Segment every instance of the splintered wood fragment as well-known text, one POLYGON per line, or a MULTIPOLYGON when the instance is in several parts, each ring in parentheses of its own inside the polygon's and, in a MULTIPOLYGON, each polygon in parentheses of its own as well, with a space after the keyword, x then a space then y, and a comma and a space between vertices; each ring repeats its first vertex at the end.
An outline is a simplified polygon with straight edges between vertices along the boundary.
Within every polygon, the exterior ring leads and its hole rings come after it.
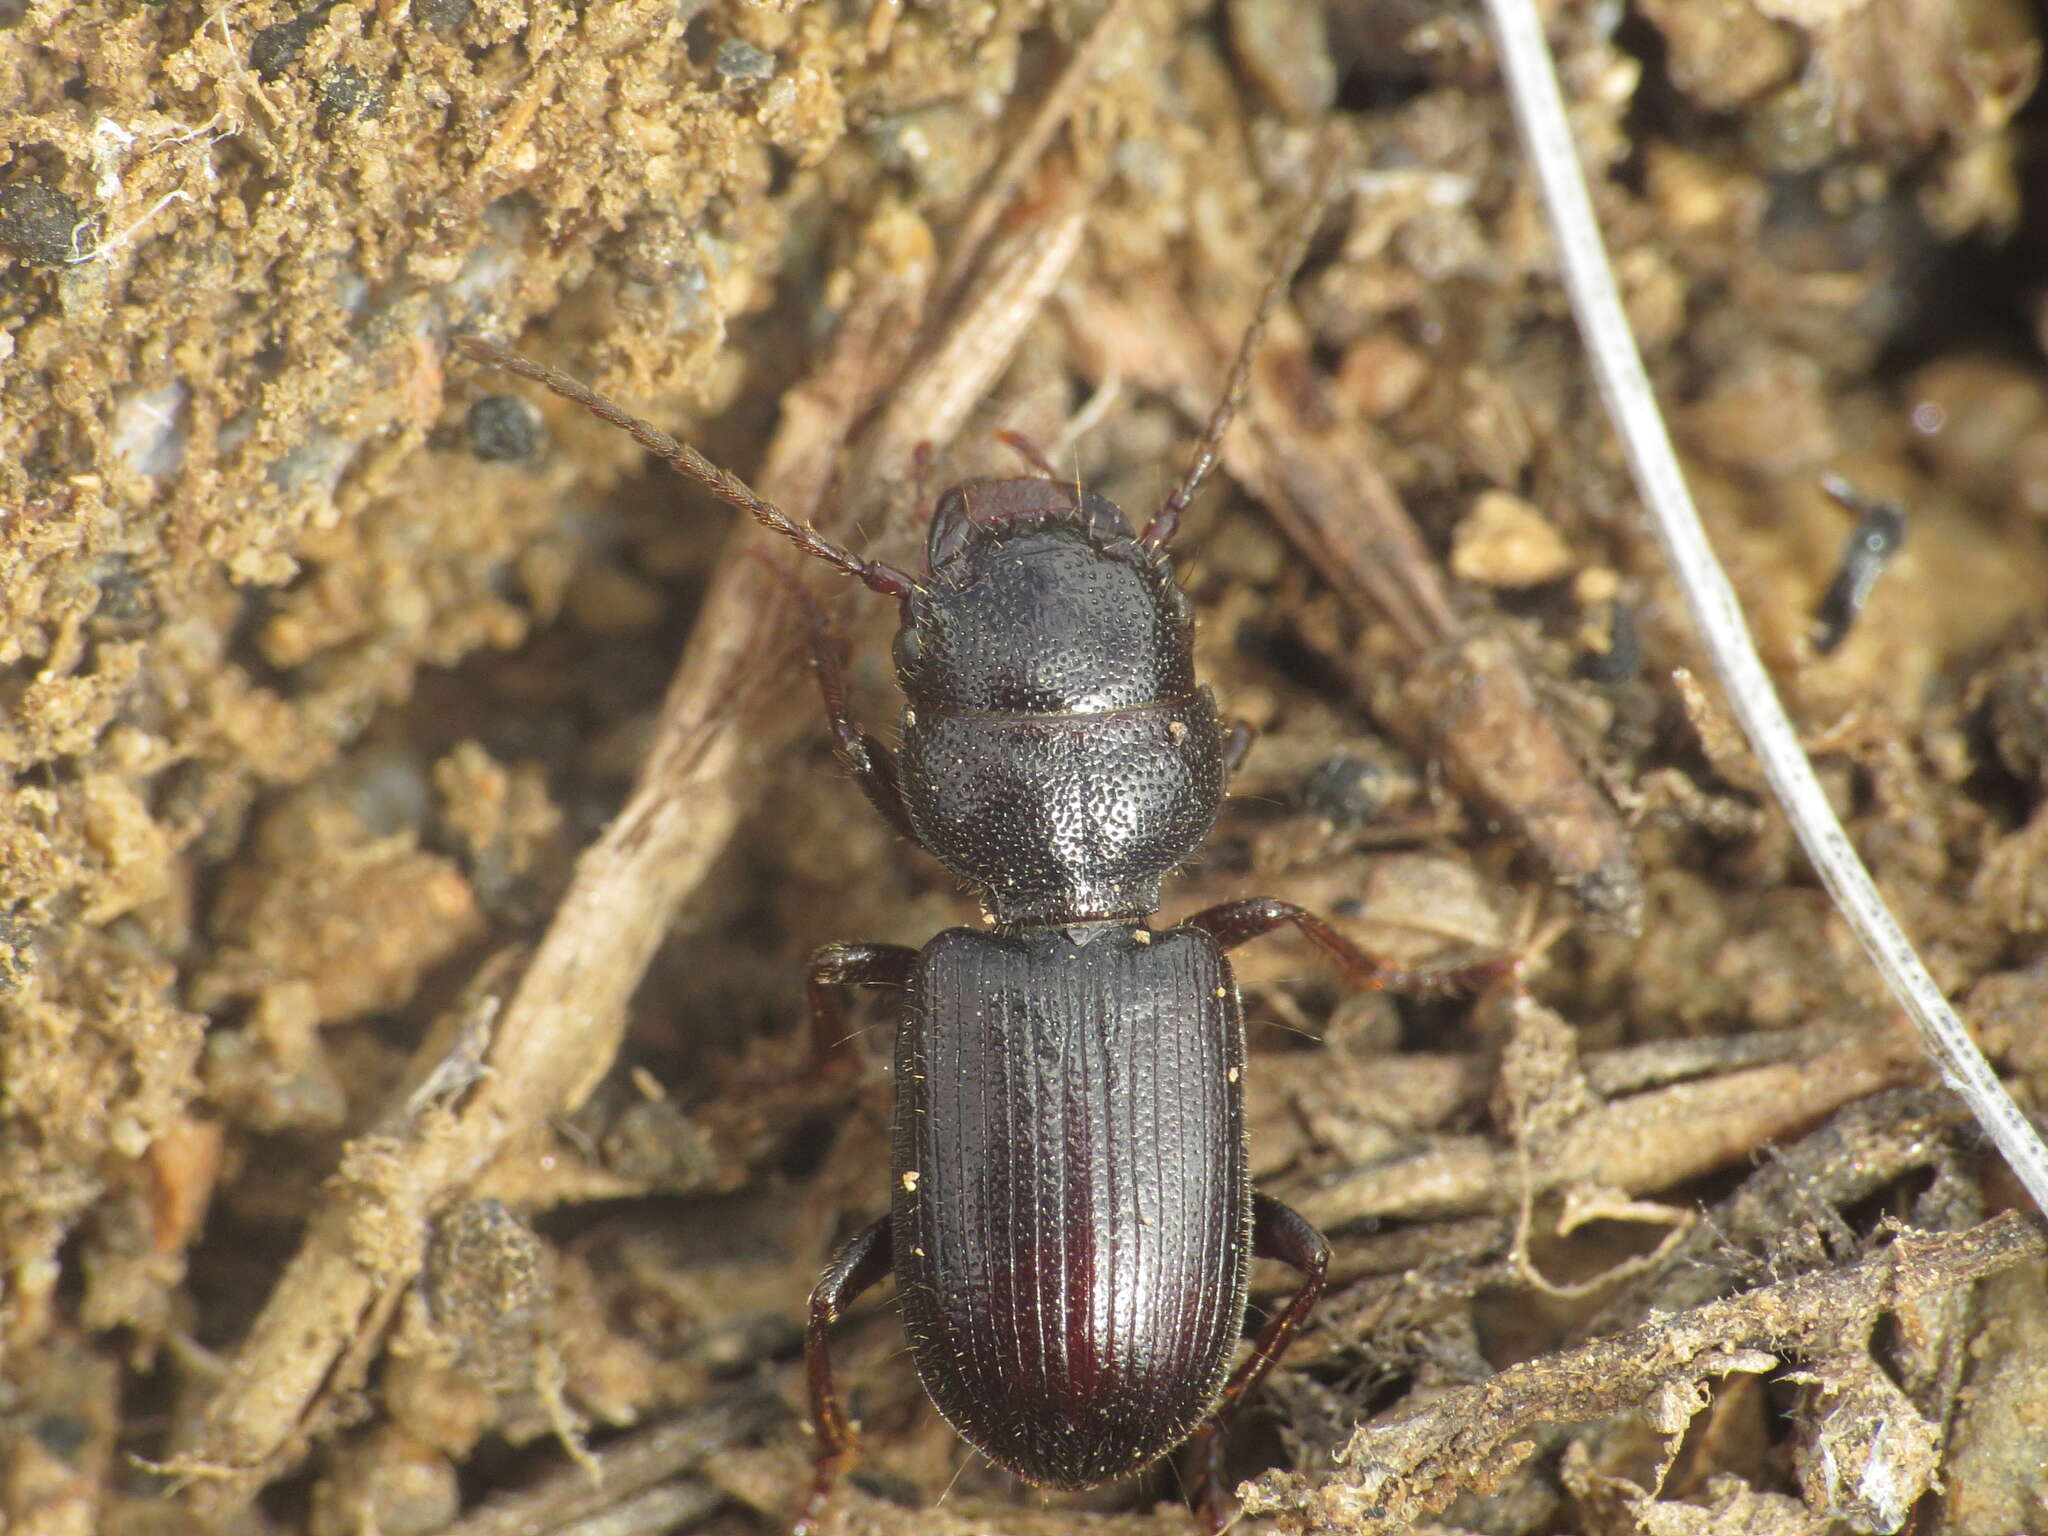
MULTIPOLYGON (((1640 875, 1620 817, 1586 776, 1541 708, 1517 655, 1500 640, 1466 633, 1454 615, 1446 585, 1396 491, 1369 456, 1364 432, 1332 401, 1302 399, 1311 364, 1298 344, 1275 338, 1257 367, 1258 381, 1220 455, 1227 472, 1263 504, 1288 537, 1356 613, 1384 618, 1414 661, 1388 724, 1405 733, 1413 750, 1446 763, 1454 779, 1508 822, 1592 916, 1630 933, 1640 924, 1640 875)), ((1125 285, 1113 294, 1093 284, 1063 296, 1076 355, 1097 380, 1111 373, 1163 394, 1197 421, 1215 396, 1222 369, 1215 342, 1167 282, 1125 285)))
POLYGON ((1876 1036, 1786 1061, 1662 1087, 1600 1104, 1563 1126, 1540 1160, 1526 1166, 1515 1149, 1485 1135, 1445 1136, 1412 1155, 1311 1184, 1275 1190, 1306 1218, 1325 1230, 1368 1219, 1441 1217, 1512 1211, 1521 1198, 1526 1172, 1539 1195, 1583 1182, 1642 1195, 1751 1158, 1756 1148, 1798 1132, 1853 1100, 1924 1076, 1924 1066, 1910 1033, 1896 1026, 1876 1036))
MULTIPOLYGON (((737 528, 661 708, 652 744, 625 807, 580 859, 570 887, 496 1022, 475 1087, 457 1107, 433 1109, 412 1131, 351 1146, 338 1180, 215 1392, 181 1440, 170 1470, 192 1480, 186 1496, 203 1518, 225 1518, 303 1451, 313 1407, 335 1367, 388 1297, 417 1273, 419 1239, 433 1210, 474 1182, 500 1153, 583 1101, 613 1063, 628 1001, 681 902, 701 881, 752 798, 756 765, 803 726, 803 712, 761 709, 757 686, 794 631, 785 584, 764 561, 744 557, 761 545, 759 533, 737 528)), ((830 531, 850 526, 871 503, 858 482, 826 497, 847 436, 888 387, 907 350, 930 275, 928 262, 885 259, 867 262, 827 360, 783 401, 782 420, 756 483, 764 497, 830 531)), ((1079 215, 1062 202, 1052 230, 1035 222, 995 246, 990 271, 1031 273, 995 305, 972 305, 924 365, 924 388, 941 401, 969 391, 948 368, 985 378, 1007 358, 1033 316, 1034 298, 1053 283, 1077 239, 1065 226, 1079 215)), ((870 239, 899 256, 906 243, 893 228, 870 239)))
MULTIPOLYGON (((1274 1472, 1239 1489, 1247 1514, 1278 1516, 1280 1530, 1323 1536, 1389 1536, 1446 1507, 1462 1492, 1491 1493, 1533 1451, 1539 1426, 1593 1421, 1635 1408, 1659 1409, 1697 1401, 1696 1384, 1710 1376, 1770 1369, 1778 1356, 1831 1345, 1848 1329, 1868 1329, 1880 1315, 1905 1303, 1963 1286, 2016 1264, 2048 1256, 2048 1232, 2037 1219, 2009 1213, 1958 1234, 1899 1233, 1885 1249, 1847 1268, 1813 1273, 1652 1321, 1621 1334, 1505 1368, 1484 1382, 1450 1389, 1396 1418, 1362 1427, 1337 1451, 1335 1472, 1274 1472)), ((1677 1422, 1657 1425, 1668 1433, 1683 1430, 1682 1413, 1677 1422)))
MULTIPOLYGON (((1905 1173, 1935 1160, 1967 1113, 1961 1103, 1937 1088, 1899 1088, 1853 1102, 1789 1147, 1771 1153, 1742 1185, 1676 1238, 1647 1273, 1617 1277, 1591 1321, 1573 1329, 1576 1340, 1621 1332, 1651 1315, 1681 1311, 1727 1295, 1760 1274, 1831 1263, 1827 1224, 1834 1212, 1868 1197, 1905 1173)), ((1335 1246, 1329 1293, 1288 1358, 1295 1370, 1374 1338, 1384 1341, 1433 1324, 1452 1301, 1520 1282, 1508 1258, 1516 1222, 1503 1214, 1393 1226, 1389 1231, 1348 1238, 1335 1246)), ((1722 1039, 1752 1051, 1799 1040, 1802 1031, 1722 1039)), ((1603 1055, 1586 1058, 1587 1078, 1595 1077, 1603 1055)), ((1608 1061, 1637 1054, 1639 1047, 1604 1054, 1608 1061)))
POLYGON ((1055 135, 1073 113, 1098 66, 1123 27, 1125 17, 1133 8, 1133 0, 1111 0, 1082 44, 1075 51, 1055 83, 1039 103, 1025 129, 1015 139, 979 193, 956 234, 941 277, 936 286, 936 303, 943 311, 958 296, 995 225, 1034 166, 1041 162, 1055 135))
POLYGON ((1513 648, 1499 635, 1476 633, 1435 649, 1397 684, 1406 701, 1408 718, 1431 723, 1436 746, 1464 789, 1502 813, 1568 887, 1585 910, 1631 932, 1637 928, 1642 897, 1640 877, 1619 818, 1602 793, 1592 785, 1541 708, 1529 678, 1513 648))
POLYGON ((1813 1230, 1817 1213, 1840 1209, 1867 1198, 1907 1172, 1934 1160, 1967 1112, 1958 1099, 1936 1088, 1897 1088, 1852 1103, 1796 1143, 1773 1154, 1677 1242, 1657 1271, 1624 1281, 1609 1293, 1584 1334, 1612 1332, 1646 1315, 1702 1304, 1734 1287, 1742 1255, 1768 1256, 1782 1266, 1789 1246, 1813 1230))
POLYGON ((942 445, 954 437, 1006 367, 1018 341, 1059 284, 1078 249, 1085 229, 1092 187, 1068 166, 1046 165, 1037 183, 1030 221, 992 248, 958 317, 950 323, 936 345, 909 367, 860 447, 857 478, 882 490, 902 481, 919 445, 942 445))

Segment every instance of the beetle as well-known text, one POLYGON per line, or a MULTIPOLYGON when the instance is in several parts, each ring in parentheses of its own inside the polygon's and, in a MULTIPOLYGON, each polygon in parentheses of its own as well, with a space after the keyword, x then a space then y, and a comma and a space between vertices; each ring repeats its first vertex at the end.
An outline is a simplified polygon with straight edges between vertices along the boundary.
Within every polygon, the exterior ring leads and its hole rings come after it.
POLYGON ((1206 1527, 1218 1530, 1223 1505, 1219 1429, 1278 1359, 1322 1291, 1330 1249, 1303 1218, 1250 1184, 1244 1121, 1245 1031, 1227 949, 1290 924, 1335 961, 1351 985, 1447 993, 1501 975, 1505 961, 1410 973, 1378 963, 1309 911, 1270 897, 1224 903, 1155 931, 1162 882, 1208 839, 1251 733, 1227 725, 1193 669, 1193 607, 1174 574, 1168 545, 1244 394, 1256 346, 1314 223, 1268 288, 1187 472, 1141 531, 1108 499, 1057 477, 1025 444, 1039 474, 956 484, 933 506, 921 574, 862 557, 757 496, 741 480, 569 378, 470 336, 457 339, 472 356, 538 382, 588 408, 785 539, 900 604, 892 660, 905 701, 896 753, 849 719, 831 647, 813 638, 836 753, 878 812, 981 897, 990 929, 949 928, 924 946, 829 944, 813 957, 807 988, 815 1039, 836 1035, 838 986, 900 989, 890 1211, 840 1250, 810 1300, 805 1360, 818 1472, 794 1531, 808 1536, 856 1446, 833 1380, 826 1335, 854 1298, 893 1273, 918 1374, 938 1410, 969 1444, 1032 1484, 1077 1490, 1130 1476, 1200 1431, 1206 1527), (1233 1374, 1253 1258, 1286 1262, 1301 1281, 1233 1374))

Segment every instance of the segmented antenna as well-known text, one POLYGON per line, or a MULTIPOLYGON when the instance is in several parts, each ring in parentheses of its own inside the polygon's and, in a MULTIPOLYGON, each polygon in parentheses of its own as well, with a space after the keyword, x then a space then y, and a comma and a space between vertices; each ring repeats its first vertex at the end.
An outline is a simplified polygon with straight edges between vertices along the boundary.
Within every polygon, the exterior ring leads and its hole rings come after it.
POLYGON ((713 495, 752 516, 758 523, 794 543, 800 550, 860 579, 873 591, 901 599, 916 587, 913 577, 885 563, 867 560, 838 545, 809 524, 792 517, 757 494, 741 478, 717 466, 692 447, 678 441, 565 374, 472 335, 456 335, 453 342, 471 358, 530 380, 580 405, 605 422, 623 430, 681 474, 705 486, 713 495))
POLYGON ((1216 463, 1222 439, 1247 393, 1252 366, 1266 327, 1302 263, 1346 161, 1335 145, 1326 141, 1325 166, 1263 292, 1258 309, 1241 342, 1222 395, 1212 413, 1180 484, 1172 491, 1141 534, 1139 544, 1152 550, 1163 548, 1176 533, 1180 517, 1216 463))

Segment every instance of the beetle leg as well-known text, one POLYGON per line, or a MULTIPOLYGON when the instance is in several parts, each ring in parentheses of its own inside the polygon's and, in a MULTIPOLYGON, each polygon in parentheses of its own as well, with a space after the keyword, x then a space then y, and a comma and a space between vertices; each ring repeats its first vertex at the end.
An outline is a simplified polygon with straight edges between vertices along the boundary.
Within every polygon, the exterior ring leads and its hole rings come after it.
POLYGON ((1285 1307, 1269 1319, 1258 1338, 1252 1355, 1226 1385, 1208 1421, 1199 1429, 1195 1442, 1195 1463, 1202 1481, 1201 1517, 1208 1536, 1223 1530, 1227 1501, 1224 1479, 1224 1438, 1236 1409, 1278 1361, 1323 1291, 1331 1251, 1324 1237, 1293 1209, 1264 1193, 1254 1192, 1253 1254, 1257 1257, 1281 1260, 1302 1274, 1302 1283, 1285 1307))
POLYGON ((1018 455, 1038 476, 1047 480, 1056 480, 1060 477, 1044 454, 1031 439, 1016 431, 1005 429, 995 432, 996 438, 1018 455))
POLYGON ((1184 919, 1184 925, 1204 930, 1226 951, 1290 922, 1337 964, 1350 985, 1363 990, 1387 990, 1437 996, 1473 992, 1513 970, 1519 961, 1510 957, 1457 966, 1406 970, 1394 967, 1361 951, 1323 919, 1294 904, 1272 898, 1254 898, 1215 905, 1184 919))
POLYGON ((813 952, 806 985, 813 1053, 819 1063, 831 1062, 847 1040, 844 1019, 834 988, 847 985, 907 988, 919 951, 907 947, 889 944, 836 943, 824 946, 813 952))
POLYGON ((819 1530, 822 1509, 837 1482, 857 1457, 857 1445, 834 1384, 826 1337, 827 1331, 858 1296, 888 1275, 892 1267, 892 1219, 884 1216, 841 1248, 812 1294, 805 1340, 806 1369, 811 1421, 818 1444, 813 1483, 804 1506, 792 1529, 792 1536, 812 1536, 819 1530))
POLYGON ((834 739, 835 757, 853 776, 872 806, 899 834, 917 843, 903 800, 894 757, 886 747, 852 720, 845 705, 844 675, 837 643, 825 614, 807 590, 793 581, 789 586, 805 616, 815 672, 834 739))

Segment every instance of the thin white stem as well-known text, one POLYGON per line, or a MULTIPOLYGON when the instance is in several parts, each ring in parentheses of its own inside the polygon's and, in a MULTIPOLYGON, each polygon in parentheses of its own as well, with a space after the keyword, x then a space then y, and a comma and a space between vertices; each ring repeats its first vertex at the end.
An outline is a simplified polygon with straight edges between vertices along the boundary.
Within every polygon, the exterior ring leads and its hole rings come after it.
POLYGON ((1486 0, 1515 115, 1547 209, 1564 280, 1600 387, 1642 495, 1735 711, 1808 857, 1899 1001, 1917 1023, 1926 1048, 1948 1085, 1961 1096, 2039 1207, 2048 1212, 2048 1150, 2006 1091, 1900 929, 1831 809, 1751 641, 1735 592, 1711 550, 1656 403, 1615 285, 1569 127, 1559 86, 1533 0, 1486 0))

